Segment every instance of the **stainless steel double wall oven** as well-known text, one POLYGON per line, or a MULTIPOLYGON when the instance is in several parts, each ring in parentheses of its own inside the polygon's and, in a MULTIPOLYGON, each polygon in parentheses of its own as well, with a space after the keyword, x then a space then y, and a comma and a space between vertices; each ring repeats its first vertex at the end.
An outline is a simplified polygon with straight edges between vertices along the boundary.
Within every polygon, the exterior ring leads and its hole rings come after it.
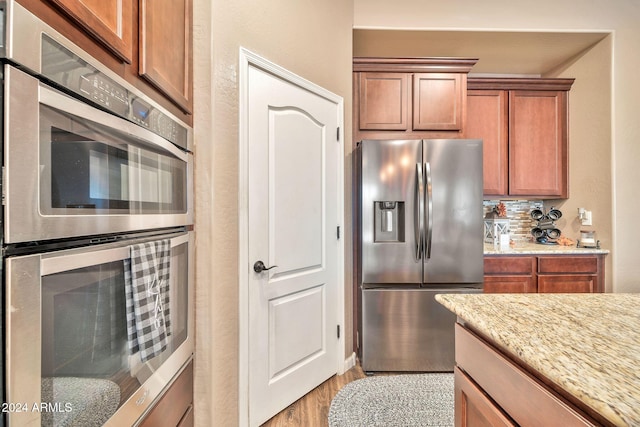
POLYGON ((3 372, 3 413, 9 425, 134 425, 193 356, 193 288, 192 129, 14 2, 0 2, 2 17, 2 164, 3 372), (152 332, 140 329, 149 320, 152 332))

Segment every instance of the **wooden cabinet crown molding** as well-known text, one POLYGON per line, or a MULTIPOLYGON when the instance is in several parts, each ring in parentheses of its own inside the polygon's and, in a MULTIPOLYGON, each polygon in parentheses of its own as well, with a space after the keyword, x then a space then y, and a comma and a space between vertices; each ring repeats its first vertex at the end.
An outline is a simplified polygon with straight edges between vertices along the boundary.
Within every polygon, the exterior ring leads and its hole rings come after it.
POLYGON ((436 57, 391 58, 375 57, 355 57, 353 60, 353 72, 405 72, 409 73, 413 72, 426 73, 432 72, 441 73, 447 72, 456 73, 468 73, 478 60, 477 58, 436 57))
POLYGON ((575 80, 574 78, 508 78, 478 77, 468 76, 467 81, 467 90, 539 90, 566 91, 570 90, 575 80))

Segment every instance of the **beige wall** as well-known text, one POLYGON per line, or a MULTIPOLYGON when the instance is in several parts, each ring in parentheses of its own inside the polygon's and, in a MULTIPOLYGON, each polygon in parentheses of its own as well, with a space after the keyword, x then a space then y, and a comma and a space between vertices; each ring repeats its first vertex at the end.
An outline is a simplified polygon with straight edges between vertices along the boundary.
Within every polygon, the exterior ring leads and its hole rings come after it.
MULTIPOLYGON (((345 147, 351 147, 351 76, 353 7, 351 1, 329 0, 320 2, 296 1, 194 0, 194 58, 196 193, 196 379, 195 387, 196 426, 233 426, 239 423, 238 331, 238 144, 238 53, 241 46, 343 97, 345 101, 345 147)), ((347 324, 351 323, 351 291, 350 271, 346 271, 346 286, 347 324)), ((345 174, 348 189, 351 181, 349 169, 345 174)), ((347 218, 350 213, 350 201, 346 200, 347 218)), ((349 241, 345 253, 351 254, 349 241)), ((345 165, 351 164, 347 157, 345 165)))
MULTIPOLYGON (((541 0, 522 7, 523 3, 494 0, 479 2, 471 0, 443 1, 397 0, 391 4, 384 0, 354 0, 354 28, 390 28, 478 30, 559 31, 610 30, 614 33, 603 46, 598 45, 592 55, 562 71, 562 75, 578 74, 584 79, 596 78, 584 64, 594 60, 600 49, 608 49, 606 43, 612 43, 611 112, 611 137, 606 136, 608 124, 598 115, 585 115, 583 126, 590 126, 589 119, 601 123, 591 128, 595 133, 588 132, 576 123, 571 124, 572 173, 579 166, 578 160, 597 165, 590 178, 586 171, 571 180, 571 201, 564 202, 568 213, 576 207, 574 203, 585 203, 585 207, 594 206, 595 229, 602 229, 602 238, 609 241, 608 247, 611 251, 608 262, 611 267, 607 273, 614 292, 640 292, 640 265, 637 261, 636 242, 640 240, 640 230, 635 223, 635 217, 640 208, 637 186, 640 181, 640 143, 640 121, 637 116, 640 109, 640 81, 635 76, 640 65, 640 58, 637 54, 640 43, 640 29, 637 25, 637 18, 640 14, 640 3, 634 0, 594 0, 586 7, 581 0, 541 0), (604 188, 610 183, 611 191, 604 188), (609 162, 608 167, 599 164, 609 162), (609 213, 605 206, 610 203, 609 213), (612 230, 608 237, 607 227, 612 230)), ((572 93, 571 110, 575 116, 582 111, 572 93)), ((591 102, 591 95, 587 90, 577 96, 582 102, 591 102)), ((600 113, 607 114, 606 103, 600 113)))
MULTIPOLYGON (((611 244, 615 291, 640 291, 640 263, 635 262, 635 242, 640 240, 640 229, 634 225, 635 212, 640 210, 636 187, 640 179, 640 143, 640 123, 639 116, 640 82, 635 75, 640 67, 640 28, 636 25, 640 4, 635 0, 593 0, 587 9, 581 0, 541 0, 525 8, 518 7, 521 3, 495 0, 477 1, 368 0, 309 2, 194 0, 194 51, 196 162, 196 228, 197 232, 196 285, 197 298, 196 343, 196 425, 238 425, 238 86, 238 48, 242 46, 344 97, 345 101, 345 149, 351 148, 351 83, 352 27, 549 30, 613 30, 612 137, 607 140, 606 124, 594 130, 597 136, 587 143, 605 163, 610 161, 615 167, 611 182, 612 207, 608 216, 612 219, 611 244)), ((345 273, 347 317, 345 326, 349 327, 351 320, 350 268, 345 273)), ((560 71, 567 75, 578 72, 583 80, 594 78, 581 64, 560 71)), ((572 141, 572 155, 577 159, 588 156, 589 150, 578 150, 576 136, 572 141)), ((607 213, 599 199, 594 221, 607 221, 607 213)), ((608 187, 606 172, 598 168, 598 186, 608 187)), ((593 135, 579 129, 572 123, 571 134, 593 135)), ((350 192, 346 190, 347 219, 350 214, 350 192)), ((583 182, 572 178, 572 192, 583 182)), ((352 262, 349 258, 351 242, 347 242, 347 267, 352 262)), ((346 170, 346 189, 350 188, 350 172, 346 170)), ((349 167, 351 160, 346 152, 345 166, 349 167)), ((344 355, 351 353, 349 341, 344 355)), ((599 61, 589 56, 582 61, 599 61)), ((588 54, 600 58, 597 50, 588 54)), ((583 101, 590 102, 586 92, 583 101)))
MULTIPOLYGON (((612 188, 611 83, 612 34, 598 44, 547 75, 546 77, 567 77, 576 78, 570 93, 569 115, 570 149, 570 198, 566 200, 551 200, 544 202, 547 207, 552 205, 561 209, 563 216, 557 223, 564 235, 576 239, 580 239, 580 229, 595 230, 603 248, 611 249, 613 241, 612 202, 613 186, 612 188), (577 210, 580 206, 593 212, 593 227, 583 227, 577 216, 577 210)), ((608 256, 605 263, 606 291, 611 291, 613 284, 611 271, 613 256, 608 256)))

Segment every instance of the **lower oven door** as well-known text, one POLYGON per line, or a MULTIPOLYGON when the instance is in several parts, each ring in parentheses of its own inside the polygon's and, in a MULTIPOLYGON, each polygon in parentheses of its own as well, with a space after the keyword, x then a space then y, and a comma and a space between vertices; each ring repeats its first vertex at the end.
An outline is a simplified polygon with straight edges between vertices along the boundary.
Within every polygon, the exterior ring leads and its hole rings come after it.
POLYGON ((16 406, 8 414, 9 425, 39 425, 46 426, 81 425, 132 425, 150 406, 170 381, 190 359, 193 353, 193 301, 192 276, 193 250, 192 233, 183 231, 153 238, 31 255, 6 258, 6 401, 16 406), (149 306, 145 307, 131 291, 139 271, 150 271, 149 285, 143 293, 149 306), (153 316, 153 329, 159 325, 165 336, 135 328, 146 316, 153 316), (135 251, 163 246, 165 250, 138 262, 135 251), (156 347, 152 350, 142 351, 146 343, 156 347))

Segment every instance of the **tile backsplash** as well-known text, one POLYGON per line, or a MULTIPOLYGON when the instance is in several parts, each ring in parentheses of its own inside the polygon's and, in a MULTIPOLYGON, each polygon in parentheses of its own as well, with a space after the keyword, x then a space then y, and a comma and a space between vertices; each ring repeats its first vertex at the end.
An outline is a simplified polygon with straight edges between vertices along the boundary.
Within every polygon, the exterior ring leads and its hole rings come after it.
POLYGON ((492 210, 497 204, 501 202, 505 205, 507 214, 506 218, 510 220, 509 224, 510 234, 514 237, 522 236, 528 238, 533 227, 537 225, 537 221, 533 220, 530 214, 533 209, 540 209, 544 211, 543 202, 539 200, 484 200, 483 205, 485 215, 492 210))

